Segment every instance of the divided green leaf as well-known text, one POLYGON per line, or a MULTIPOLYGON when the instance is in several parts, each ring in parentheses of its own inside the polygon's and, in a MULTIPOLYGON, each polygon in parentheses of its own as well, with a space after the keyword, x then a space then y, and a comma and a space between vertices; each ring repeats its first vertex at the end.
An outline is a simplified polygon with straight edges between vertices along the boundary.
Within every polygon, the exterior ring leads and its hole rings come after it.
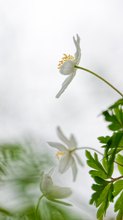
POLYGON ((118 169, 121 175, 123 175, 123 155, 119 154, 118 154, 116 158, 116 161, 118 165, 118 169))
POLYGON ((105 179, 107 179, 107 173, 103 166, 99 161, 98 156, 95 152, 94 154, 94 158, 89 151, 86 151, 87 162, 88 166, 91 166, 89 167, 94 168, 88 173, 90 173, 92 177, 99 177, 105 179))
POLYGON ((110 130, 114 131, 123 130, 123 99, 121 99, 119 100, 111 106, 108 109, 108 110, 102 112, 103 115, 106 121, 110 123, 108 127, 110 130))
POLYGON ((114 211, 117 212, 118 210, 118 213, 116 219, 117 220, 122 220, 123 218, 123 190, 120 195, 115 204, 114 211))

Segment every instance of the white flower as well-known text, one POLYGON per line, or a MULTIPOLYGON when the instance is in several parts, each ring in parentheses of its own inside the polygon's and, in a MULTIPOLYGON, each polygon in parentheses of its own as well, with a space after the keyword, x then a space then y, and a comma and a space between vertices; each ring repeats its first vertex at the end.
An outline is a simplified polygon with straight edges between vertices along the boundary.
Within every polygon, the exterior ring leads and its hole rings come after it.
POLYGON ((61 187, 54 185, 51 177, 49 174, 45 174, 44 171, 41 176, 41 180, 40 187, 42 194, 43 192, 43 196, 44 196, 49 200, 56 202, 60 202, 62 204, 66 204, 68 203, 61 202, 58 200, 56 199, 62 199, 70 196, 72 193, 71 189, 67 187, 61 187))
POLYGON ((77 176, 77 169, 76 160, 82 167, 83 165, 83 164, 80 158, 76 153, 75 151, 77 150, 77 143, 75 137, 72 135, 71 135, 69 140, 63 133, 60 128, 61 127, 57 127, 57 133, 59 138, 64 144, 57 142, 48 142, 48 143, 50 146, 55 148, 59 150, 56 155, 59 157, 61 156, 59 164, 59 169, 60 173, 64 173, 66 171, 71 167, 73 175, 73 181, 75 181, 77 176))
POLYGON ((59 70, 61 74, 65 75, 69 75, 66 79, 62 84, 62 88, 61 89, 56 96, 56 98, 59 98, 61 95, 65 90, 68 86, 75 76, 76 74, 76 70, 75 65, 78 65, 80 61, 81 57, 80 39, 80 38, 78 34, 77 33, 77 38, 76 40, 74 36, 73 39, 76 49, 76 51, 74 55, 75 56, 69 55, 64 54, 64 55, 61 61, 59 62, 58 67, 59 70))

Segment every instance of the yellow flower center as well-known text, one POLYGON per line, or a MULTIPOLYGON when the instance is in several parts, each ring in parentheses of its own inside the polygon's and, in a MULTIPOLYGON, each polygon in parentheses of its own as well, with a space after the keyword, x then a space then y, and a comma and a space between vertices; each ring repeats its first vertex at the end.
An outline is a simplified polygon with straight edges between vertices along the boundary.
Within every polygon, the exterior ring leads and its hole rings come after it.
POLYGON ((67 61, 71 60, 72 61, 75 59, 74 56, 70 55, 71 54, 67 55, 68 54, 63 54, 63 56, 61 60, 59 61, 58 65, 58 69, 60 69, 63 64, 67 61))
POLYGON ((66 152, 58 151, 56 154, 56 155, 58 159, 64 155, 65 153, 66 152))

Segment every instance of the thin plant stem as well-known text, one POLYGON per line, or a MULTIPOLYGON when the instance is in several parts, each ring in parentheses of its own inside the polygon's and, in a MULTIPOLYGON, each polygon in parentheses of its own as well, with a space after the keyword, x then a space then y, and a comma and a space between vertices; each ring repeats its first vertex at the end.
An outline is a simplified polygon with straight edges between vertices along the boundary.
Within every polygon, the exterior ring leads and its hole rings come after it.
POLYGON ((118 163, 120 162, 114 161, 116 164, 123 167, 123 164, 118 163))
MULTIPOLYGON (((102 156, 105 156, 104 155, 104 154, 97 150, 91 147, 79 147, 81 148, 76 148, 73 150, 71 151, 82 150, 91 150, 96 152, 102 156)), ((122 166, 123 168, 123 164, 121 164, 116 161, 113 162, 116 163, 118 165, 122 166)), ((105 157, 103 157, 103 158, 104 158, 105 157)))
POLYGON ((37 207, 36 205, 36 210, 35 213, 36 211, 36 216, 38 216, 38 210, 41 199, 45 196, 43 195, 42 194, 38 200, 37 207))
POLYGON ((123 98, 123 94, 115 87, 105 79, 96 73, 86 68, 75 65, 75 68, 83 70, 89 73, 90 73, 104 82, 108 85, 114 90, 123 98))
POLYGON ((99 151, 93 148, 89 147, 78 147, 80 148, 75 148, 74 151, 79 150, 91 150, 96 152, 102 156, 104 156, 103 153, 102 153, 99 151))
POLYGON ((115 178, 111 177, 111 182, 114 182, 118 180, 123 178, 123 175, 115 178))

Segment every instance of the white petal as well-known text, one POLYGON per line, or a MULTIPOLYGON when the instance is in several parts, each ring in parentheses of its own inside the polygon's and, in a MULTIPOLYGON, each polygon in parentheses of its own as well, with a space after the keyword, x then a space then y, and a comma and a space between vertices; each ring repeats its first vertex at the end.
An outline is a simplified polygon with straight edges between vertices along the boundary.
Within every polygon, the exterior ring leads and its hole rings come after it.
POLYGON ((52 178, 47 174, 44 174, 44 172, 41 176, 40 188, 42 193, 45 194, 49 193, 48 192, 48 190, 50 190, 52 188, 53 184, 52 178))
POLYGON ((58 142, 47 142, 50 146, 55 148, 61 151, 66 151, 67 150, 65 146, 62 144, 58 142))
POLYGON ((65 136, 60 127, 58 125, 57 130, 57 134, 60 140, 66 144, 67 145, 71 144, 70 143, 69 139, 65 136))
POLYGON ((59 98, 61 95, 66 89, 73 79, 76 73, 74 72, 75 73, 71 73, 70 76, 68 76, 64 82, 62 84, 62 88, 61 89, 56 96, 56 98, 59 98))
POLYGON ((66 153, 65 156, 62 157, 59 164, 59 172, 62 173, 66 172, 69 168, 70 167, 72 162, 71 158, 72 158, 70 153, 66 153))
POLYGON ((72 193, 71 189, 67 187, 61 187, 53 185, 52 188, 51 188, 49 193, 48 194, 48 198, 53 199, 60 199, 65 198, 71 195, 72 193))
POLYGON ((76 156, 77 162, 78 162, 80 166, 84 166, 84 165, 80 157, 75 153, 74 154, 75 158, 76 156))
POLYGON ((73 39, 73 40, 76 47, 76 52, 74 56, 75 56, 75 60, 76 64, 79 64, 81 57, 81 53, 80 42, 80 38, 78 34, 77 35, 77 41, 74 36, 73 39))
POLYGON ((74 67, 75 63, 71 60, 64 62, 61 67, 60 69, 60 73, 64 75, 68 75, 74 72, 75 68, 74 67))
POLYGON ((77 142, 75 136, 73 134, 70 136, 70 141, 72 149, 73 148, 77 148, 77 142))
POLYGON ((77 176, 77 170, 78 172, 76 164, 74 158, 71 166, 73 175, 73 181, 75 181, 77 176))

